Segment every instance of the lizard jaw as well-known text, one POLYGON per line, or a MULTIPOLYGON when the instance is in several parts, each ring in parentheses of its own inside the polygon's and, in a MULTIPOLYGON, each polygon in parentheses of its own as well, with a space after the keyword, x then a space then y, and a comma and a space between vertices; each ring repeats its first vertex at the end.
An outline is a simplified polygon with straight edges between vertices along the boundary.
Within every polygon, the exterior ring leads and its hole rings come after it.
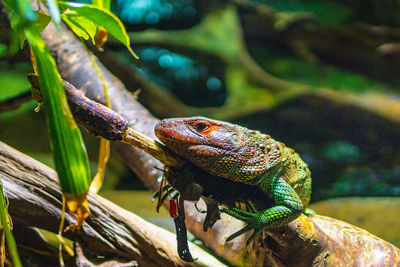
POLYGON ((184 123, 180 123, 184 120, 182 119, 166 119, 159 122, 155 127, 155 133, 159 140, 173 150, 178 150, 177 153, 181 155, 181 152, 186 152, 187 148, 191 146, 200 145, 206 144, 206 140, 202 137, 194 133, 187 128, 184 123))

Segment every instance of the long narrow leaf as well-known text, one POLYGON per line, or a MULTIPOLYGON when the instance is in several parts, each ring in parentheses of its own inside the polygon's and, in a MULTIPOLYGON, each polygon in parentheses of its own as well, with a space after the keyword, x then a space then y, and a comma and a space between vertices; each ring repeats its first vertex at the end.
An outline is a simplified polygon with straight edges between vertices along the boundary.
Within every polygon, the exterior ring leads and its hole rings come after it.
MULTIPOLYGON (((39 29, 48 23, 46 17, 41 16, 39 20, 31 8, 29 0, 16 0, 16 2, 8 0, 3 0, 6 4, 5 5, 11 15, 13 30, 19 35, 21 40, 26 38, 30 44, 32 55, 32 63, 35 70, 39 77, 39 82, 43 98, 46 105, 46 116, 50 137, 50 143, 52 148, 54 160, 63 193, 63 199, 67 199, 66 204, 71 211, 76 214, 77 220, 77 224, 69 227, 72 229, 78 229, 89 214, 89 208, 87 203, 86 196, 90 182, 90 172, 87 154, 80 132, 73 118, 68 106, 60 76, 55 63, 48 49, 40 35, 39 29), (32 13, 34 16, 27 16, 32 13)), ((51 7, 54 20, 60 22, 59 11, 57 6, 51 7)), ((5 234, 11 237, 7 237, 10 243, 10 252, 15 245, 10 231, 5 234)), ((18 259, 13 260, 15 266, 19 267, 21 264, 18 259)), ((1 209, 0 213, 2 222, 4 220, 4 213, 1 209)), ((50 6, 55 4, 54 0, 47 1, 50 6)), ((62 257, 59 262, 62 263, 62 257)), ((8 225, 5 221, 4 225, 8 225)))
POLYGON ((41 37, 38 29, 47 24, 46 19, 41 19, 37 21, 37 15, 33 12, 29 0, 2 0, 10 13, 12 18, 13 29, 18 34, 27 38, 33 52, 35 62, 33 62, 34 66, 38 73, 41 90, 46 106, 46 116, 49 128, 50 137, 56 169, 58 173, 63 193, 73 196, 78 196, 82 197, 88 191, 90 180, 90 170, 86 150, 79 130, 72 116, 68 106, 60 76, 57 70, 55 62, 41 37))
POLYGON ((16 243, 11 231, 8 221, 8 212, 6 203, 1 182, 0 183, 0 220, 6 239, 11 257, 13 263, 15 267, 22 267, 22 266, 18 253, 16 243))
POLYGON ((50 53, 35 26, 25 29, 25 34, 30 44, 36 59, 40 85, 46 106, 46 112, 55 164, 60 180, 61 187, 64 193, 75 195, 85 194, 88 190, 90 179, 90 173, 88 160, 86 152, 79 129, 75 123, 69 109, 65 96, 62 83, 54 61, 50 53))

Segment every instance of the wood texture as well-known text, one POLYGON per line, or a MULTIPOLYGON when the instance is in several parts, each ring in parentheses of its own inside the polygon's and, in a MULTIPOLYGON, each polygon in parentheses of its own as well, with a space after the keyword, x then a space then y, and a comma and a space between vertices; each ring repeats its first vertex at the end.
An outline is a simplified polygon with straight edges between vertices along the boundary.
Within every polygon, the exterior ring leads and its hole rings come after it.
MULTIPOLYGON (((176 251, 176 239, 175 235, 162 229, 123 209, 109 201, 97 195, 89 193, 88 198, 91 211, 81 230, 77 232, 68 231, 63 235, 77 242, 85 255, 92 260, 102 261, 94 256, 103 256, 103 260, 118 259, 123 262, 135 261, 141 266, 188 266, 192 265, 181 260, 176 251)), ((61 215, 61 193, 56 172, 50 168, 0 142, 0 176, 4 191, 10 203, 9 208, 10 216, 17 225, 35 227, 57 233, 61 215)), ((195 264, 206 266, 221 266, 222 264, 196 246, 191 245, 191 250, 194 256, 200 258, 195 264)), ((66 213, 66 225, 74 223, 74 215, 66 213)))

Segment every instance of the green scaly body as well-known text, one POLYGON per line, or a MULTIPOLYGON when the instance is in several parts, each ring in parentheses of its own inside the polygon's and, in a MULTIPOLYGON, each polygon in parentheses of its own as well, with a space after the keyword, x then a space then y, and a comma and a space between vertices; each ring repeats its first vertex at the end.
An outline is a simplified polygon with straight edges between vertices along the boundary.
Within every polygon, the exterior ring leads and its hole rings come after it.
POLYGON ((249 224, 232 235, 226 240, 228 241, 250 230, 254 231, 247 243, 254 239, 259 232, 268 228, 282 226, 298 217, 309 203, 311 191, 311 176, 307 165, 294 150, 287 148, 284 144, 273 139, 269 136, 256 131, 232 124, 200 117, 180 118, 162 120, 155 128, 156 135, 165 145, 178 154, 186 158, 201 168, 214 175, 250 185, 257 186, 277 204, 265 210, 257 211, 250 201, 251 212, 232 207, 220 210, 232 216, 249 224))

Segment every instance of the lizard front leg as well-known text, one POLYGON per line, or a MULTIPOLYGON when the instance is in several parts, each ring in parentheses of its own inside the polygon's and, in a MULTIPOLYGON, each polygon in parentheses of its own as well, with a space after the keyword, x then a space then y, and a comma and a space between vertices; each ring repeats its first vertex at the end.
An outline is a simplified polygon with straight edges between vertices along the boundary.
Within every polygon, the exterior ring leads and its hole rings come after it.
POLYGON ((276 204, 276 206, 260 211, 255 210, 254 206, 251 204, 252 210, 251 212, 232 207, 227 209, 221 209, 221 211, 237 219, 248 223, 248 225, 233 234, 227 238, 227 242, 246 232, 252 230, 254 230, 252 234, 245 244, 248 245, 257 235, 261 231, 268 228, 277 227, 285 225, 299 216, 303 211, 303 204, 300 198, 293 188, 284 180, 281 178, 277 177, 268 184, 265 185, 267 191, 276 204))

